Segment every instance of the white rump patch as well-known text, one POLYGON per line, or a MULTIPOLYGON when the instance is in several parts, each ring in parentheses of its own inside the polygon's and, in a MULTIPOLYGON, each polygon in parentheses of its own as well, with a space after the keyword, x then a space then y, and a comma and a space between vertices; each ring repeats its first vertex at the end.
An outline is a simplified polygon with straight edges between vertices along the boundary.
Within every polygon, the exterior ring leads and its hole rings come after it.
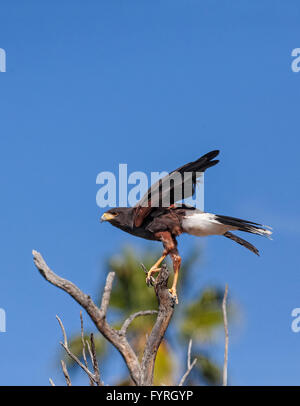
POLYGON ((190 213, 183 218, 182 223, 182 227, 185 232, 192 235, 199 236, 218 235, 222 235, 226 232, 230 230, 235 230, 238 228, 231 226, 225 225, 217 221, 215 215, 210 213, 200 212, 202 211, 195 210, 194 212, 190 213))

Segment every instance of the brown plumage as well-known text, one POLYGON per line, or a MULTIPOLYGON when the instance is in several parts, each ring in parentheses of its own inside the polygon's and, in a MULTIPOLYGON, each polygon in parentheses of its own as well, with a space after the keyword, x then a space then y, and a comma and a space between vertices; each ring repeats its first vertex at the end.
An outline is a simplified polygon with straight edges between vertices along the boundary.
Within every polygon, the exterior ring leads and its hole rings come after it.
POLYGON ((151 275, 160 270, 159 266, 167 255, 171 256, 174 272, 174 278, 172 287, 170 291, 177 299, 176 288, 177 280, 181 262, 181 258, 178 251, 176 237, 183 233, 200 236, 213 235, 222 235, 242 245, 259 256, 258 250, 253 245, 229 231, 238 230, 269 237, 272 233, 260 224, 232 217, 210 214, 184 204, 176 204, 176 188, 181 188, 181 196, 185 199, 193 195, 195 191, 196 183, 200 173, 220 162, 214 159, 220 151, 212 151, 200 158, 181 167, 169 174, 152 186, 141 199, 136 206, 128 208, 121 207, 110 209, 101 217, 101 221, 108 221, 114 226, 126 232, 144 239, 162 241, 164 250, 162 255, 149 271, 146 280, 149 284, 151 275), (186 178, 182 175, 188 173, 188 178, 192 183, 192 187, 189 191, 185 186, 186 178), (175 185, 170 180, 175 173, 179 173, 179 185, 175 185), (167 207, 162 207, 162 202, 166 196, 169 203, 167 207))

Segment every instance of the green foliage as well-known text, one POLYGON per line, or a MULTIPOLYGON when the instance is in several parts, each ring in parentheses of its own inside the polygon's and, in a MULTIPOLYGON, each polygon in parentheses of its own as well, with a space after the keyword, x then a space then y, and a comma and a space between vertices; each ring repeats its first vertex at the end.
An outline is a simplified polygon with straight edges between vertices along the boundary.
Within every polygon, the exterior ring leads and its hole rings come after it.
POLYGON ((202 291, 202 295, 195 301, 189 304, 185 308, 181 326, 182 334, 187 338, 191 338, 198 341, 204 341, 211 340, 215 332, 216 328, 222 325, 223 321, 222 306, 223 292, 214 287, 209 287, 202 291))
POLYGON ((176 367, 176 359, 175 355, 172 351, 167 341, 163 340, 158 351, 155 364, 154 379, 153 385, 174 385, 173 376, 173 372, 176 367))
MULTIPOLYGON (((192 359, 196 357, 198 361, 195 366, 195 375, 193 376, 197 376, 198 380, 202 380, 206 383, 210 385, 220 385, 222 376, 220 368, 209 356, 207 356, 198 353, 193 355, 192 359)), ((190 381, 187 382, 191 384, 194 381, 188 382, 190 381)))
POLYGON ((141 267, 141 261, 148 270, 156 260, 161 254, 159 252, 147 253, 139 260, 131 247, 127 247, 122 250, 122 255, 112 257, 108 262, 108 270, 116 272, 117 281, 111 295, 110 308, 119 310, 128 315, 139 310, 156 309, 157 305, 157 301, 152 289, 148 288, 145 283, 145 274, 141 267))

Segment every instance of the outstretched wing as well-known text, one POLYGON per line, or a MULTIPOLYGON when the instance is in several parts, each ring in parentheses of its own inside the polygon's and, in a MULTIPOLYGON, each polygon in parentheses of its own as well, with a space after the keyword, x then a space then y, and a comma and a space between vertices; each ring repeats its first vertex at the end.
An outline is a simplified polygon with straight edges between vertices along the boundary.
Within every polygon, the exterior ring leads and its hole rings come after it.
POLYGON ((164 206, 163 202, 168 202, 169 206, 180 200, 185 199, 193 195, 195 191, 197 179, 201 173, 210 167, 216 165, 219 161, 213 159, 219 154, 219 150, 214 150, 204 155, 197 160, 186 164, 171 172, 151 186, 147 192, 136 205, 135 208, 134 224, 136 227, 140 227, 144 220, 150 213, 155 208, 164 206), (188 182, 191 187, 186 187, 188 182))

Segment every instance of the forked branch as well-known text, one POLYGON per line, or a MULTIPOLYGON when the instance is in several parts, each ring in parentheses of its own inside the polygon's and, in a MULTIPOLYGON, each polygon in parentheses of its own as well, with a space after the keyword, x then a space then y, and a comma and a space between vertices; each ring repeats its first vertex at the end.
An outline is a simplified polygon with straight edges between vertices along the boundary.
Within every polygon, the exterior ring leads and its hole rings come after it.
MULTIPOLYGON (((33 251, 33 257, 36 267, 44 278, 53 285, 63 290, 73 297, 85 310, 94 323, 99 332, 118 350, 124 359, 132 379, 135 385, 152 385, 155 361, 158 349, 164 336, 174 311, 175 302, 167 287, 169 272, 164 264, 159 275, 153 282, 155 292, 158 299, 159 307, 157 318, 153 328, 147 340, 142 360, 140 364, 137 356, 126 337, 127 330, 131 322, 137 317, 157 313, 157 311, 151 310, 138 312, 129 317, 123 324, 120 330, 113 329, 107 321, 106 317, 115 273, 111 271, 107 277, 100 308, 92 301, 91 297, 82 292, 75 284, 55 274, 48 266, 39 252, 33 251)), ((102 384, 97 361, 95 355, 95 350, 93 340, 91 336, 91 346, 86 342, 92 361, 94 372, 89 371, 86 360, 85 351, 85 347, 83 344, 83 363, 71 352, 68 346, 66 334, 61 320, 57 317, 63 332, 64 338, 62 345, 71 358, 73 358, 89 376, 91 384, 102 384)), ((67 383, 71 384, 65 373, 67 368, 63 368, 67 383)))
POLYGON ((222 303, 223 319, 224 323, 225 339, 224 360, 223 373, 223 386, 227 386, 227 380, 228 360, 228 349, 229 339, 228 328, 227 307, 228 286, 226 283, 226 285, 224 295, 222 303))
POLYGON ((197 358, 193 358, 195 359, 191 362, 191 357, 192 343, 192 339, 190 339, 188 348, 187 361, 187 369, 180 381, 179 384, 179 386, 183 386, 183 385, 187 378, 190 373, 195 365, 197 361, 197 358))

